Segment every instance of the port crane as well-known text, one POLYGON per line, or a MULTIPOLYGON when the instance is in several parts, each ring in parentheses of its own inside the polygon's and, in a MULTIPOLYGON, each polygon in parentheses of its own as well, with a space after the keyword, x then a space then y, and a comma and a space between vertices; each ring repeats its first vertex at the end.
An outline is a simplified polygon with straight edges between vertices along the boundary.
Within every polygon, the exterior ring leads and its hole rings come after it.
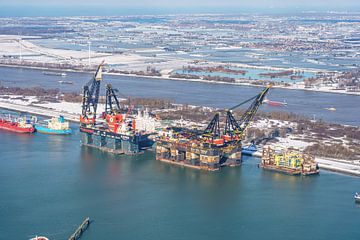
POLYGON ((82 113, 80 117, 80 123, 84 125, 95 125, 96 119, 96 114, 99 97, 100 87, 100 83, 102 79, 102 72, 104 64, 104 60, 98 67, 93 77, 83 88, 82 110, 82 113))
MULTIPOLYGON (((117 90, 112 88, 112 84, 107 84, 106 87, 106 97, 104 118, 105 118, 108 125, 109 130, 112 132, 116 132, 120 125, 124 123, 131 108, 127 109, 122 108, 118 99, 116 95, 117 90)), ((133 120, 131 124, 132 129, 135 129, 135 123, 133 120)))
POLYGON ((236 105, 230 108, 226 112, 226 118, 224 130, 222 134, 220 128, 220 114, 216 113, 212 120, 206 128, 201 135, 201 137, 215 144, 222 144, 225 142, 240 141, 246 128, 247 128, 251 121, 254 117, 258 109, 262 103, 271 86, 271 84, 262 90, 259 94, 236 105), (233 110, 251 101, 253 101, 245 112, 241 117, 240 120, 236 120, 232 113, 233 110))

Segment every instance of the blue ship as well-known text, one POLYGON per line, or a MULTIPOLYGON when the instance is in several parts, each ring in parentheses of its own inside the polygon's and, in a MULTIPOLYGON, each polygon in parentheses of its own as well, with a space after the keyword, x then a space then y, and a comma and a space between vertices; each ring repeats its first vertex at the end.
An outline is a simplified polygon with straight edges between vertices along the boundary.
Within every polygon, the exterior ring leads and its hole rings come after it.
POLYGON ((64 117, 63 116, 59 116, 58 118, 55 117, 49 120, 47 126, 43 125, 37 124, 35 126, 36 131, 46 134, 65 135, 71 134, 72 132, 71 128, 69 126, 69 122, 65 121, 64 117))
POLYGON ((255 143, 252 142, 251 145, 242 148, 242 154, 246 155, 250 155, 251 156, 258 150, 255 144, 255 143))

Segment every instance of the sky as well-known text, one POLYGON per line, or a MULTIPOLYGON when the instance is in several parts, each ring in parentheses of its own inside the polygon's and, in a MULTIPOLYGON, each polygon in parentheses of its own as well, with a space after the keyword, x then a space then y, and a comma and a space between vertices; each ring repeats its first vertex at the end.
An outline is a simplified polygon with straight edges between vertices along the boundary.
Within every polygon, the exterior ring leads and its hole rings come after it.
POLYGON ((306 6, 310 7, 312 6, 316 7, 323 6, 341 7, 346 6, 360 6, 360 0, 180 0, 182 1, 174 0, 100 0, 102 1, 96 0, 43 0, 0 0, 0 6, 70 6, 75 5, 82 6, 112 6, 135 7, 143 7, 147 6, 166 7, 170 8, 174 7, 231 7, 279 7, 284 6, 289 7, 306 6))
POLYGON ((233 13, 254 11, 261 12, 281 12, 293 10, 299 11, 304 10, 324 11, 333 10, 356 12, 360 12, 360 0, 125 0, 36 0, 0 0, 0 16, 38 16, 65 15, 108 15, 146 13, 204 13, 229 12, 233 13))

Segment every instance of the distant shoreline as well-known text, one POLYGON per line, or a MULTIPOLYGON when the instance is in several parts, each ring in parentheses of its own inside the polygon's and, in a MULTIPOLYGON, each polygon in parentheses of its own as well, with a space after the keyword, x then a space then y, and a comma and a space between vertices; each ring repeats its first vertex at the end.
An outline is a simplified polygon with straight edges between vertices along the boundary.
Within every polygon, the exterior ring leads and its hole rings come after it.
MULTIPOLYGON (((210 84, 234 85, 238 86, 259 87, 257 88, 264 87, 263 85, 257 85, 246 82, 232 82, 214 81, 199 79, 175 78, 168 76, 170 75, 156 76, 140 75, 132 74, 116 73, 112 73, 104 72, 103 75, 120 76, 125 76, 139 78, 146 78, 160 80, 183 81, 192 82, 196 82, 210 84)), ((310 89, 303 86, 295 85, 288 87, 283 86, 273 85, 273 88, 288 90, 295 90, 306 91, 326 93, 337 94, 349 95, 360 96, 360 92, 347 92, 342 90, 320 89, 310 89)), ((93 71, 66 69, 49 68, 43 67, 27 66, 23 66, 15 64, 14 65, 10 64, 0 64, 1 67, 19 68, 30 69, 44 70, 53 71, 67 72, 88 73, 92 75, 93 71)))

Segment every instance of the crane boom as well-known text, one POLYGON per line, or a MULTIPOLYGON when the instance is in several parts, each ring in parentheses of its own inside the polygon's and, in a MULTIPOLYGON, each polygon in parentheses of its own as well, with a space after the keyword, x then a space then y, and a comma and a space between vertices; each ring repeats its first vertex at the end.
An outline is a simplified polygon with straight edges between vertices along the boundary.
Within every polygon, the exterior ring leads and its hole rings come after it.
POLYGON ((262 103, 266 95, 271 87, 271 85, 266 87, 265 87, 259 94, 231 108, 227 111, 226 121, 225 126, 224 135, 234 136, 235 135, 241 137, 245 130, 248 126, 254 117, 258 109, 262 103), (231 110, 232 110, 250 101, 254 100, 252 103, 241 117, 239 121, 235 120, 231 110))
MULTIPOLYGON (((266 87, 257 95, 238 104, 227 110, 226 114, 226 118, 225 125, 222 137, 227 141, 240 140, 245 130, 248 126, 255 115, 259 107, 262 103, 266 95, 271 87, 271 85, 266 87), (231 111, 238 107, 253 100, 252 104, 248 108, 239 121, 236 120, 231 111)), ((213 139, 221 137, 220 122, 220 114, 216 113, 215 115, 204 131, 202 132, 201 136, 204 137, 213 139)))
POLYGON ((115 114, 120 113, 121 109, 120 104, 117 97, 115 93, 115 90, 113 89, 111 84, 107 84, 106 87, 106 94, 105 113, 108 114, 115 114))
POLYGON ((258 109, 263 102, 264 99, 269 90, 272 86, 271 85, 266 87, 256 96, 256 98, 255 99, 246 111, 241 117, 238 123, 240 125, 240 129, 241 133, 242 134, 248 126, 254 117, 258 110, 258 109))
POLYGON ((96 72, 93 77, 83 88, 82 115, 81 113, 80 120, 81 124, 95 124, 96 118, 96 114, 99 96, 100 88, 100 83, 102 79, 102 73, 104 62, 104 60, 98 67, 96 72))
POLYGON ((220 114, 218 113, 217 112, 207 127, 204 131, 202 135, 205 136, 213 138, 216 137, 220 137, 220 114))

